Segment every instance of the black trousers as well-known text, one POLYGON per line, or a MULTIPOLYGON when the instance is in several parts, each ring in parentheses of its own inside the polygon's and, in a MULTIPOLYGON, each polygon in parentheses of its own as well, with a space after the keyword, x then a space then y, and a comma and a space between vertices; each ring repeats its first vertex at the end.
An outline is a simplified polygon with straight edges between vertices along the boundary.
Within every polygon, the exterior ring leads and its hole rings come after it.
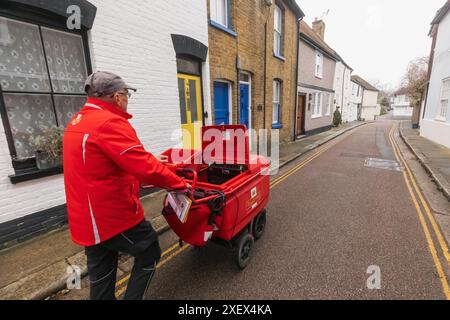
POLYGON ((128 284, 124 299, 127 300, 141 300, 143 299, 156 270, 156 266, 161 257, 161 251, 156 233, 149 221, 143 220, 140 224, 124 232, 109 240, 97 245, 85 248, 90 284, 90 300, 116 300, 115 293, 116 276, 117 272, 119 252, 125 253, 134 257, 134 264, 128 284))

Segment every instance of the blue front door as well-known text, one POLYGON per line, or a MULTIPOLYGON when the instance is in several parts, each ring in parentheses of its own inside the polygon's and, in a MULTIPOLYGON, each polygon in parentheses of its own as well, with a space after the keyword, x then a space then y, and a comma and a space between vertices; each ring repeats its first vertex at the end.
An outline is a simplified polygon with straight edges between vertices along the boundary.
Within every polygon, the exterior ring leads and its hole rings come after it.
POLYGON ((247 84, 241 84, 240 87, 240 124, 245 125, 249 130, 249 85, 247 84))
POLYGON ((229 118, 230 114, 229 107, 229 87, 227 83, 219 82, 214 82, 214 103, 215 125, 229 125, 229 118))

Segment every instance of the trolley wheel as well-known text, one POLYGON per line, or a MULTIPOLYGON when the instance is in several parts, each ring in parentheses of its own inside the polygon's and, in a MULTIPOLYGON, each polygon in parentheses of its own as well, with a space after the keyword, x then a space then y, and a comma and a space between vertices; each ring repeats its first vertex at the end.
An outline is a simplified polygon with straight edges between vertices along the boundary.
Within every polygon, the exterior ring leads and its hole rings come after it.
POLYGON ((255 240, 259 240, 263 235, 265 231, 266 223, 266 210, 263 210, 255 219, 253 226, 253 230, 252 230, 255 240))
POLYGON ((239 237, 237 244, 237 262, 240 269, 243 270, 248 266, 253 256, 253 254, 252 250, 254 245, 254 240, 255 242, 253 235, 249 233, 245 233, 239 237))

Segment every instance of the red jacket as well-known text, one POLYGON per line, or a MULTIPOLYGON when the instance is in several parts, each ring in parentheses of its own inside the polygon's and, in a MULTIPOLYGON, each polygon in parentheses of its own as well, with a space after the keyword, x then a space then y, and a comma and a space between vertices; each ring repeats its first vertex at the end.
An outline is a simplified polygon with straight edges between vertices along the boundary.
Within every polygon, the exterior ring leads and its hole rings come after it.
POLYGON ((65 132, 63 146, 64 172, 68 217, 72 239, 76 243, 83 246, 92 246, 108 240, 140 223, 144 218, 144 213, 139 198, 140 182, 162 188, 175 190, 186 188, 186 183, 163 165, 152 155, 146 151, 137 136, 135 131, 128 121, 132 116, 101 100, 89 98, 84 108, 72 119, 65 132))

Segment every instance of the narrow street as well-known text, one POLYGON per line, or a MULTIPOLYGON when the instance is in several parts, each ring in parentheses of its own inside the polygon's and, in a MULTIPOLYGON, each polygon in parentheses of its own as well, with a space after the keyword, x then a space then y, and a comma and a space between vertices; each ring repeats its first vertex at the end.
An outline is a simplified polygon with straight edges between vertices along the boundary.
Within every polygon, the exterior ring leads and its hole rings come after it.
MULTIPOLYGON (((113 1, 95 0, 56 1, 4 0, 0 2, 0 268, 0 301, 87 300, 145 300, 163 311, 182 300, 196 303, 240 301, 221 315, 237 315, 264 313, 252 302, 322 300, 450 300, 450 0, 432 0, 407 6, 397 1, 374 1, 258 0, 113 1)), ((171 309, 180 316, 219 316, 219 309, 184 304, 171 309)))
MULTIPOLYGON (((236 264, 233 250, 212 243, 203 250, 189 246, 179 247, 176 235, 169 230, 159 238, 164 252, 155 277, 150 285, 147 298, 152 300, 231 299, 285 299, 289 300, 308 299, 449 299, 448 287, 450 259, 442 253, 448 251, 445 236, 450 234, 448 214, 438 217, 440 228, 431 214, 424 213, 434 206, 440 208, 440 213, 450 212, 447 199, 438 202, 434 186, 413 162, 414 158, 398 136, 398 122, 386 117, 349 132, 284 167, 277 177, 273 177, 266 232, 254 247, 254 257, 247 269, 240 271, 236 264), (380 273, 379 289, 368 289, 368 279, 376 267, 380 273), (390 140, 391 134, 401 152, 399 160, 406 159, 408 169, 402 161, 400 166, 390 140), (372 161, 381 164, 380 168, 368 167, 367 158, 388 160, 388 162, 372 161), (415 183, 425 191, 411 195, 415 183), (412 182, 407 174, 411 166, 416 179, 412 182), (426 200, 425 207, 419 198, 426 200)), ((89 299, 88 279, 84 278, 81 290, 74 290, 53 299, 89 299)), ((122 298, 130 275, 118 273, 117 298, 122 298)))
MULTIPOLYGON (((159 270, 150 288, 148 299, 445 299, 441 281, 417 212, 401 172, 394 169, 382 169, 365 167, 365 160, 369 157, 388 160, 396 160, 389 138, 394 121, 381 121, 361 128, 340 138, 320 150, 327 150, 284 180, 273 183, 266 233, 255 245, 254 259, 245 271, 240 272, 234 262, 234 256, 230 250, 213 244, 203 250, 187 248, 174 256, 166 255, 170 258, 159 270), (366 283, 369 276, 367 272, 370 266, 379 266, 381 273, 381 290, 369 290, 366 283)), ((282 174, 310 159, 310 155, 284 169, 282 174)), ((436 246, 441 265, 448 274, 448 265, 441 255, 442 251, 436 246)), ((162 238, 162 242, 172 243, 176 241, 175 237, 167 235, 162 238)))

